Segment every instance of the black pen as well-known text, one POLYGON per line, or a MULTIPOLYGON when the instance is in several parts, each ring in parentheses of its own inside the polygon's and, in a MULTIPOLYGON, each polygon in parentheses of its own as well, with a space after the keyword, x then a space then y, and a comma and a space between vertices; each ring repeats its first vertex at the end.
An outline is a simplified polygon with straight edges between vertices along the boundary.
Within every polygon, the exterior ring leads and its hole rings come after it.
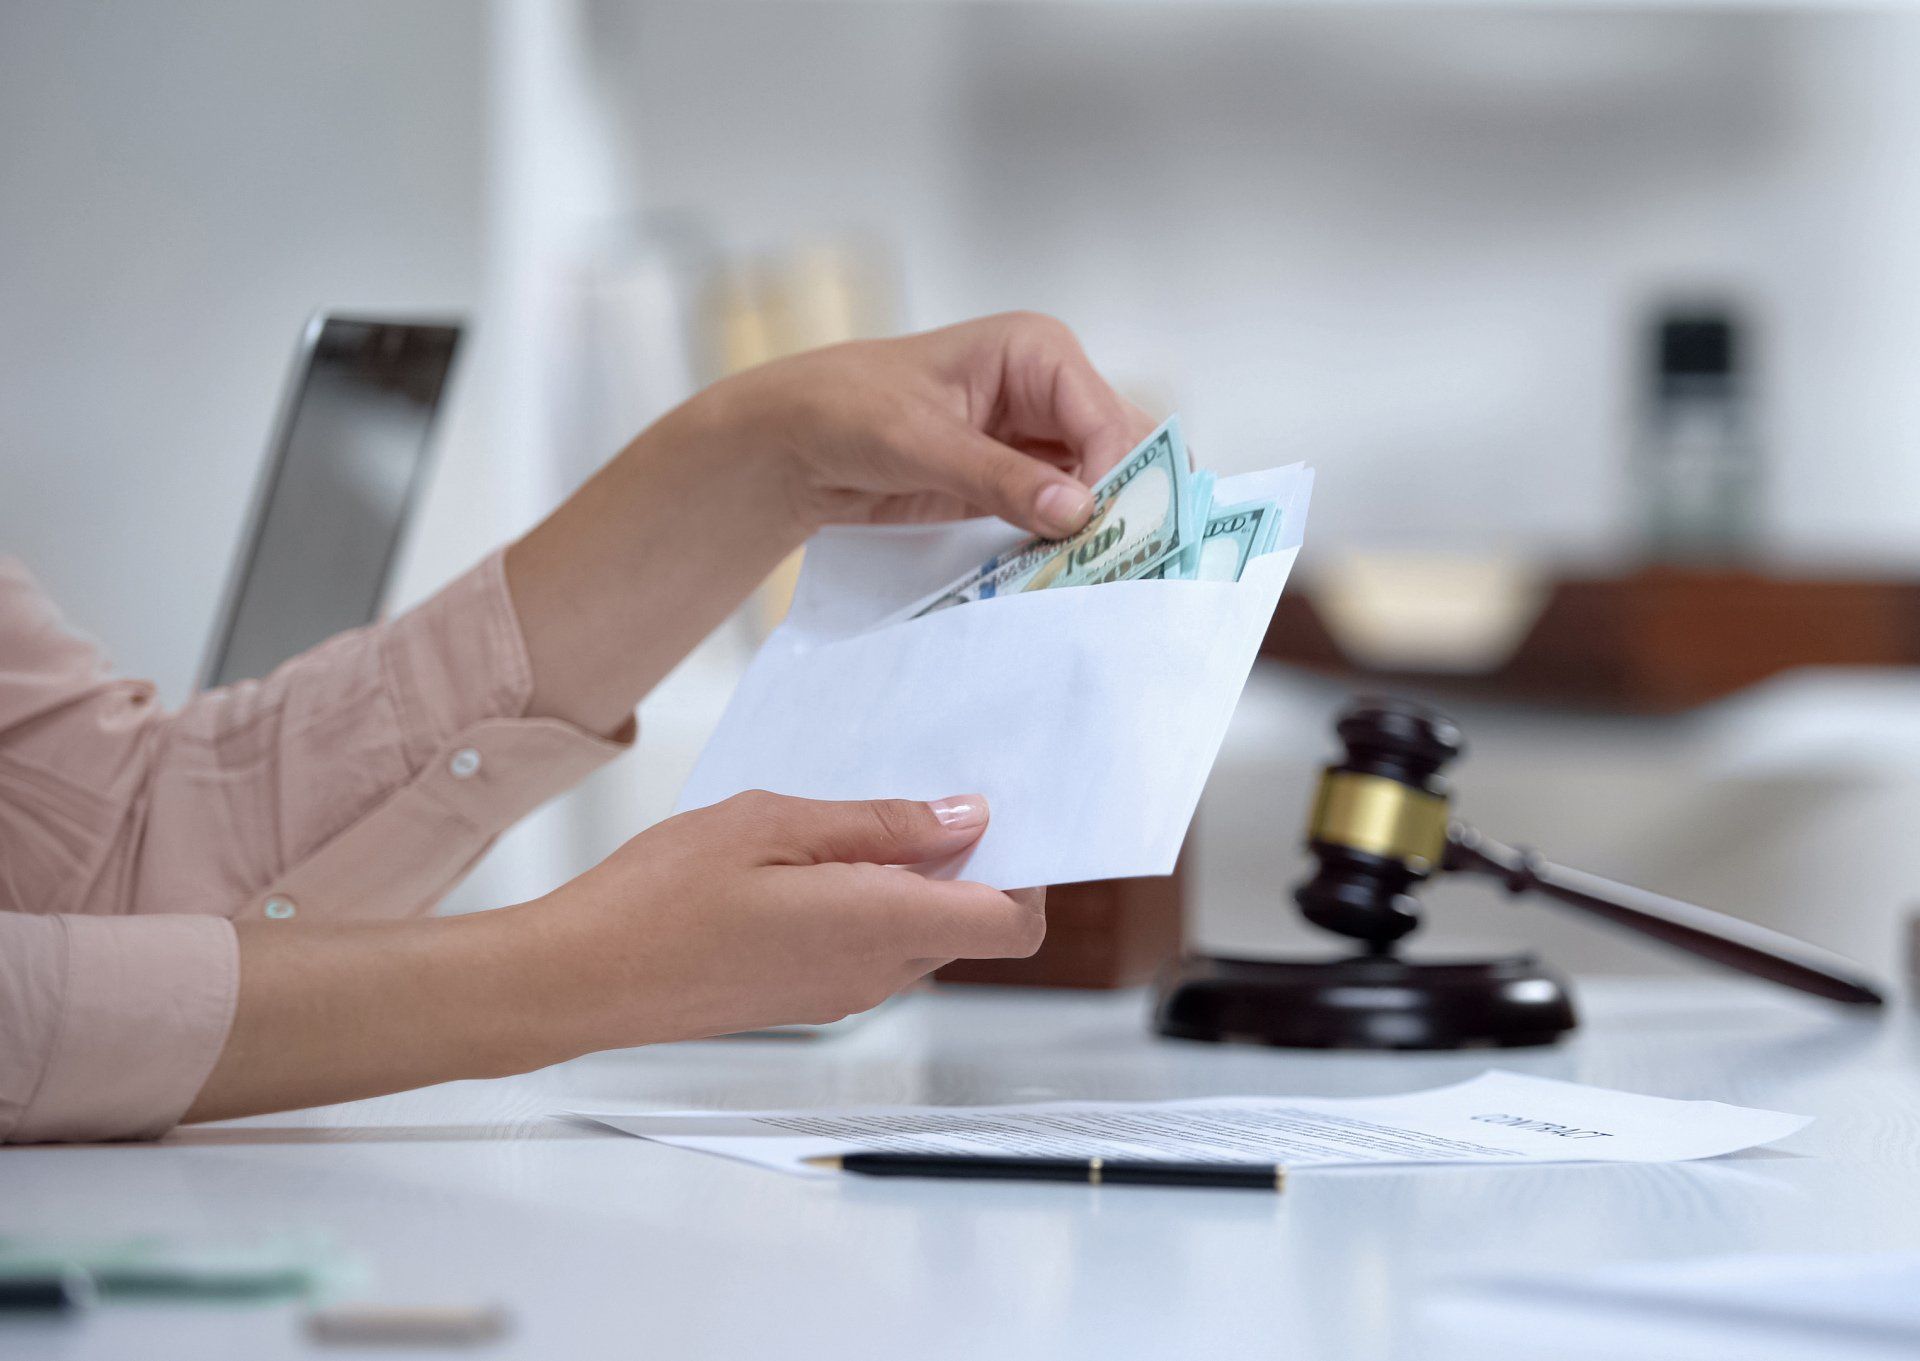
POLYGON ((1091 1158, 1042 1158, 873 1152, 807 1159, 809 1164, 868 1176, 1030 1181, 1056 1181, 1101 1184, 1282 1190, 1285 1183, 1285 1167, 1273 1164, 1193 1162, 1091 1158))

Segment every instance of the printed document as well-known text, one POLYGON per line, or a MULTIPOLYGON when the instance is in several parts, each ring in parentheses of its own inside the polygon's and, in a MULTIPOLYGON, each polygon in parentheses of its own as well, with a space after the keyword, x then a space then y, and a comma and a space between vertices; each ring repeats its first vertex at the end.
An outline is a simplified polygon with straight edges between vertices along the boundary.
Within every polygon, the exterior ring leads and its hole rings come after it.
POLYGON ((878 1107, 789 1111, 640 1113, 572 1112, 644 1139, 731 1157, 794 1173, 832 1175, 807 1160, 861 1151, 1277 1163, 1293 1168, 1350 1164, 1608 1162, 1669 1162, 1717 1156, 1784 1138, 1810 1123, 1806 1117, 1724 1104, 1647 1096, 1494 1070, 1452 1086, 1401 1095, 1361 1098, 1242 1096, 1150 1102, 1067 1102, 975 1107, 878 1107))

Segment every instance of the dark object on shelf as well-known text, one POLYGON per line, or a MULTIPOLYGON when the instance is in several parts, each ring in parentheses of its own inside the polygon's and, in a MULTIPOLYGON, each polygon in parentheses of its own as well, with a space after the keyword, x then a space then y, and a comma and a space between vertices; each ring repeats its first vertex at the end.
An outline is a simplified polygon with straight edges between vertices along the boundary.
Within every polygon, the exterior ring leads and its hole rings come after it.
POLYGON ((1039 952, 1026 959, 955 960, 934 974, 939 982, 1087 988, 1112 988, 1141 985, 1157 977, 1179 953, 1182 939, 1182 883, 1185 852, 1172 876, 1087 882, 1053 887, 1047 894, 1047 936, 1039 952))
POLYGON ((1636 484, 1640 492, 1641 532, 1647 554, 1655 561, 1699 564, 1736 562, 1752 557, 1760 538, 1761 455, 1752 428, 1753 401, 1745 360, 1744 325, 1734 308, 1717 306, 1660 311, 1648 329, 1648 370, 1641 405, 1636 484))
POLYGON ((1554 583, 1532 627, 1508 661, 1485 673, 1379 672, 1350 663, 1312 601, 1312 583, 1282 596, 1263 644, 1262 657, 1328 673, 1480 700, 1517 700, 1636 713, 1672 713, 1719 699, 1795 667, 1920 665, 1920 581, 1785 578, 1744 571, 1659 567, 1611 577, 1565 577, 1554 583))
POLYGON ((1731 968, 1842 1003, 1879 1006, 1883 997, 1849 962, 1780 932, 1545 862, 1526 850, 1506 847, 1449 817, 1449 788, 1438 772, 1464 749, 1453 722, 1420 704, 1389 700, 1356 702, 1337 722, 1345 759, 1324 769, 1307 833, 1317 870, 1293 895, 1303 914, 1317 926, 1362 942, 1363 954, 1329 960, 1273 962, 1204 958, 1183 962, 1162 993, 1155 1025, 1162 1033, 1185 1038, 1308 1047, 1399 1049, 1526 1046, 1551 1043, 1576 1024, 1566 982, 1528 955, 1450 963, 1410 961, 1396 956, 1397 942, 1420 925, 1417 886, 1439 870, 1492 877, 1513 895, 1530 891, 1731 968))

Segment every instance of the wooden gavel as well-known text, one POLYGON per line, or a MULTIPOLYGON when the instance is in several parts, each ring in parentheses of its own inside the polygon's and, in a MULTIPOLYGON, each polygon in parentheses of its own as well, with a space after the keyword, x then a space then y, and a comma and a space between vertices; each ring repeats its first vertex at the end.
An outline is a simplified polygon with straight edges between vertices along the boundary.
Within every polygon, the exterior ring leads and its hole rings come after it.
POLYGON ((1310 922, 1359 941, 1374 955, 1392 956, 1397 941, 1419 925, 1418 886, 1437 872, 1471 873, 1493 879, 1514 895, 1531 892, 1732 969, 1842 1003, 1879 1007, 1884 995, 1852 962, 1793 937, 1731 916, 1553 864, 1522 848, 1509 847, 1450 817, 1449 787, 1439 771, 1465 749, 1458 728, 1445 716, 1424 706, 1397 700, 1358 700, 1337 721, 1345 759, 1324 769, 1309 823, 1307 847, 1317 860, 1317 871, 1295 891, 1295 900, 1310 922))

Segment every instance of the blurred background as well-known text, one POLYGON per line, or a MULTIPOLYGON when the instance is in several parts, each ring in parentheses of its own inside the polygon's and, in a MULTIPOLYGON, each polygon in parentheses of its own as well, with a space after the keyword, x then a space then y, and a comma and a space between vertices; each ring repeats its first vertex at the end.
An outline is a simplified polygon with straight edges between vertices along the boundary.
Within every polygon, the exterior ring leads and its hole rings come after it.
MULTIPOLYGON (((189 694, 238 542, 295 337, 315 308, 464 314, 473 323, 391 605, 413 602, 535 519, 642 425, 708 379, 787 350, 1022 306, 1059 314, 1136 401, 1181 415, 1202 459, 1225 472, 1307 459, 1320 470, 1306 552, 1204 803, 1190 857, 1188 934, 1208 947, 1267 951, 1303 940, 1286 901, 1314 768, 1334 751, 1327 716, 1357 687, 1437 698, 1466 728, 1458 806, 1490 832, 1576 864, 1785 927, 1891 972, 1920 886, 1920 449, 1920 13, 1829 6, 1508 4, 717 0, 352 0, 264 7, 237 0, 10 0, 0 22, 0 550, 23 557, 77 622, 175 701, 189 694)), ((641 750, 511 834, 453 902, 467 908, 532 897, 664 813, 781 596, 778 581, 645 704, 641 750)), ((1462 887, 1434 894, 1434 939, 1534 943, 1562 966, 1591 971, 1687 968, 1636 944, 1462 887)))

